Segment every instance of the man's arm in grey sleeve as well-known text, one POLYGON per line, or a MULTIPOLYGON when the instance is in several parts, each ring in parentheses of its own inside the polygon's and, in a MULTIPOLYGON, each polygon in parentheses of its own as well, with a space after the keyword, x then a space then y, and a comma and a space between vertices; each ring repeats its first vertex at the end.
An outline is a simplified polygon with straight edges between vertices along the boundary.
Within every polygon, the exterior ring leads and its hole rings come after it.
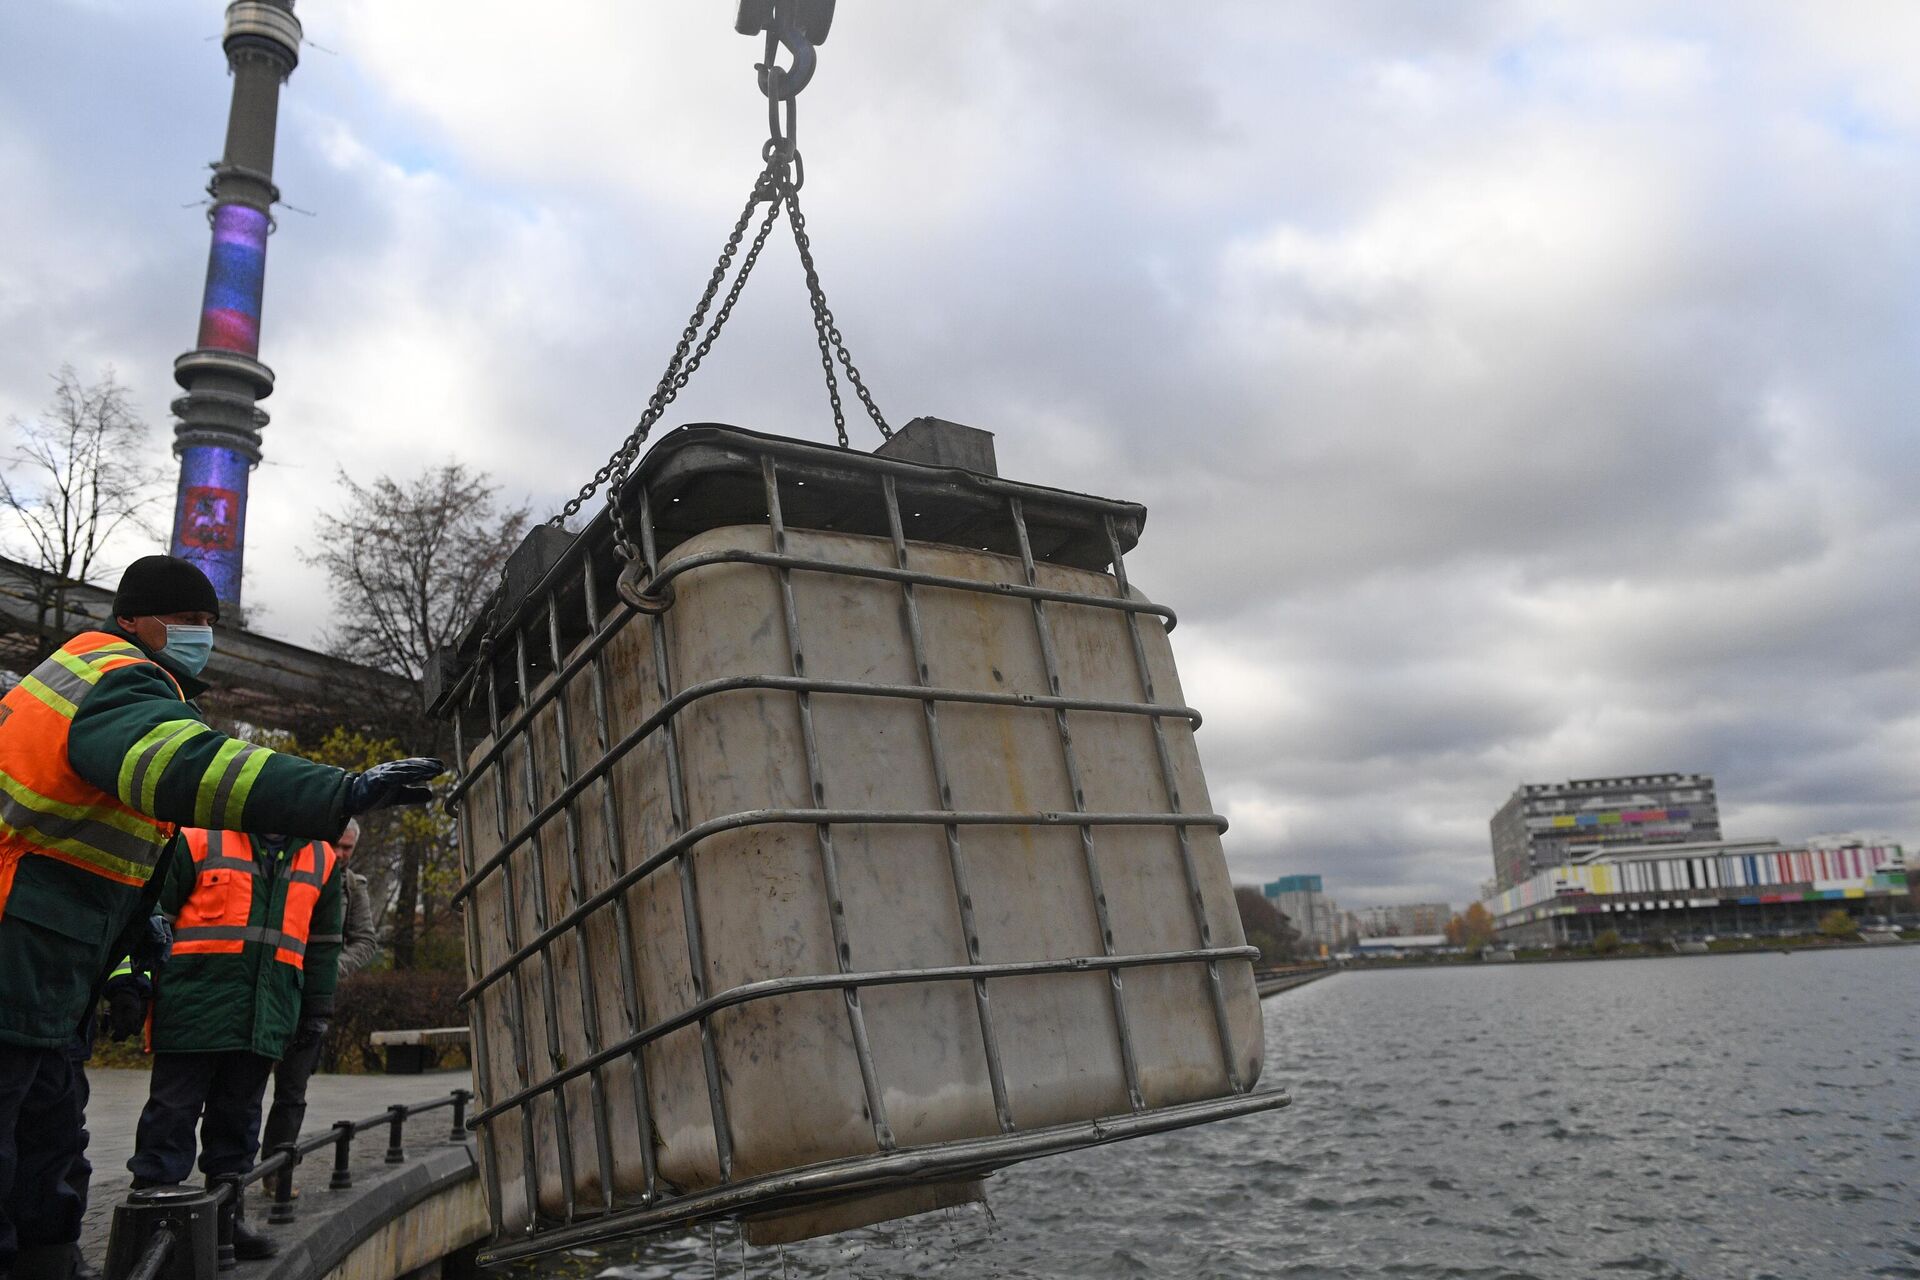
POLYGON ((341 977, 364 970, 378 956, 379 946, 369 896, 363 878, 349 871, 345 885, 346 907, 343 933, 344 940, 339 963, 341 977))

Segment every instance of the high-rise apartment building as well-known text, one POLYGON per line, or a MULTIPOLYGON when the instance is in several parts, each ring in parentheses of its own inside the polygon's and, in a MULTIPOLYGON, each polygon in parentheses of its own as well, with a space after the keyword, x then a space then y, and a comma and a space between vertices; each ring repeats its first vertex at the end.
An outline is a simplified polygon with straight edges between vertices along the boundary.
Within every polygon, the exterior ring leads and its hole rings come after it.
POLYGON ((1262 885, 1262 892, 1287 919, 1300 936, 1303 943, 1311 947, 1334 947, 1340 939, 1339 913, 1334 903, 1324 895, 1322 876, 1316 875, 1292 875, 1262 885))
POLYGON ((1575 856, 1627 845, 1715 842, 1722 839, 1713 777, 1694 773, 1660 773, 1521 785, 1493 817, 1490 826, 1497 890, 1505 891, 1525 882, 1542 870, 1571 861, 1575 856))

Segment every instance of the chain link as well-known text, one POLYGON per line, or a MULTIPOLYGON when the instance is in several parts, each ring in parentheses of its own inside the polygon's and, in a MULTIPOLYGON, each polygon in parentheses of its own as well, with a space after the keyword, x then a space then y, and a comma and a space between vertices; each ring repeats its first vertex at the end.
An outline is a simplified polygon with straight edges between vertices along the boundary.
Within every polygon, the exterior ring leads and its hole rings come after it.
POLYGON ((788 218, 805 275, 822 365, 839 442, 843 448, 849 445, 839 391, 829 347, 844 369, 848 380, 884 439, 891 439, 893 432, 863 380, 852 359, 826 300, 813 258, 804 215, 799 205, 797 185, 792 185, 784 192, 788 218))
MULTIPOLYGON (((638 422, 608 459, 545 526, 562 528, 604 487, 618 553, 626 562, 641 560, 644 552, 618 498, 651 431, 711 351, 743 291, 780 212, 784 208, 804 272, 819 352, 839 446, 850 447, 835 362, 841 366, 850 385, 884 438, 892 438, 892 431, 854 363, 823 292, 798 198, 805 170, 796 142, 794 99, 787 96, 784 129, 779 114, 780 98, 770 96, 770 137, 761 152, 766 163, 735 223, 667 365, 638 422), (737 273, 709 324, 706 317, 731 269, 758 205, 767 206, 737 273)), ((489 662, 496 645, 505 581, 504 566, 501 587, 496 589, 480 644, 479 663, 489 662)), ((479 684, 469 687, 469 701, 479 684)))

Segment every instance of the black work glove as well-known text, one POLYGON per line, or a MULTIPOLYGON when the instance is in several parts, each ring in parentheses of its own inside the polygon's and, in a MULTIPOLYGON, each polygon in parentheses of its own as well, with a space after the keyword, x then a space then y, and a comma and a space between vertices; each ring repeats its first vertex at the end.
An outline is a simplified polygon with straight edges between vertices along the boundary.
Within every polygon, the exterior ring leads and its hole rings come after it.
POLYGON ((148 916, 144 929, 137 929, 130 948, 129 958, 134 968, 154 972, 163 967, 168 960, 173 939, 172 925, 163 916, 148 916))
POLYGON ((425 803, 432 798, 427 782, 445 772, 447 767, 441 760, 430 758, 407 758, 377 765, 361 773, 349 775, 344 810, 347 816, 357 816, 376 809, 394 806, 425 803))
POLYGON ((330 1020, 325 1017, 307 1015, 300 1018, 288 1045, 289 1054, 294 1050, 308 1048, 318 1043, 325 1037, 330 1026, 330 1020))
POLYGON ((120 974, 110 979, 104 989, 108 1004, 108 1022, 110 1039, 117 1042, 126 1040, 140 1034, 144 1027, 151 986, 144 974, 120 974))

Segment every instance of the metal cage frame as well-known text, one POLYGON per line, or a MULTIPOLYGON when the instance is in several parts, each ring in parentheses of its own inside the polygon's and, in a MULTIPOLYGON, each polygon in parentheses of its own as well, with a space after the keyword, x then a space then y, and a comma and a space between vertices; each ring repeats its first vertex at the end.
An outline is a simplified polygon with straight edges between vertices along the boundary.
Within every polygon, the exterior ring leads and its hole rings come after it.
MULTIPOLYGON (((505 912, 506 958, 478 976, 460 997, 464 1005, 503 982, 518 1089, 497 1098, 482 1071, 474 1119, 484 1148, 494 1241, 483 1260, 504 1261, 599 1240, 831 1199, 886 1185, 973 1175, 1024 1159, 1289 1105, 1285 1091, 1252 1092, 1238 1070, 1220 966, 1257 958, 1254 946, 1215 946, 1188 830, 1196 825, 1225 830, 1221 815, 1184 811, 1163 722, 1174 717, 1198 727, 1198 711, 1157 700, 1139 621, 1146 614, 1174 627, 1173 611, 1135 596, 1127 581, 1123 543, 1135 539, 1145 510, 1131 504, 728 428, 689 428, 756 462, 772 552, 732 550, 692 555, 664 568, 651 486, 658 446, 618 495, 640 535, 646 583, 604 601, 614 557, 606 512, 542 567, 522 599, 498 601, 492 637, 468 636, 463 663, 434 704, 454 725, 463 881, 453 901, 465 902, 488 877, 501 876, 506 900, 530 899, 537 933, 522 939, 515 911, 505 912), (735 1181, 725 1093, 710 1022, 720 1010, 799 991, 841 991, 877 1152, 735 1181), (774 823, 813 827, 838 971, 758 981, 710 992, 691 851, 715 833, 774 823), (637 617, 671 607, 673 581, 711 565, 746 563, 776 572, 791 674, 726 678, 675 689, 664 627, 651 627, 659 709, 616 741, 612 737, 606 646, 637 617), (987 982, 995 977, 1106 972, 1130 1111, 1122 1115, 1043 1128, 1020 1128, 1009 1101, 987 982), (889 1124, 860 999, 864 988, 923 982, 970 982, 999 1135, 900 1148, 889 1124), (942 828, 968 963, 937 968, 853 970, 833 830, 847 824, 908 824, 942 828), (1012 964, 982 961, 967 872, 964 831, 983 824, 1076 828, 1103 946, 1101 954, 1012 964), (676 731, 679 714, 700 700, 742 689, 791 691, 797 701, 812 807, 751 810, 691 823, 676 731), (810 702, 816 693, 919 701, 941 809, 908 811, 836 808, 827 803, 810 702), (1074 806, 1070 812, 990 812, 953 810, 939 709, 958 702, 1050 710, 1074 806), (1124 976, 1131 968, 1202 963, 1229 1094, 1176 1106, 1148 1107, 1139 1084, 1124 976), (793 587, 794 573, 849 574, 901 584, 903 637, 919 679, 907 685, 810 678, 793 587), (973 591, 1028 600, 1049 694, 1000 693, 932 686, 917 590, 973 591), (1118 953, 1095 852, 1096 828, 1152 825, 1174 832, 1199 948, 1136 954, 1118 953), (525 1006, 537 999, 558 1006, 552 965, 542 964, 539 989, 530 991, 526 963, 599 912, 611 910, 619 944, 626 1027, 602 1028, 592 964, 579 967, 587 1056, 534 1079, 525 1006), (697 1026, 722 1185, 677 1194, 656 1170, 644 1046, 685 1027, 697 1026), (845 564, 790 554, 782 483, 821 470, 872 482, 892 548, 893 567, 845 564), (916 569, 902 509, 902 485, 957 494, 971 509, 970 539, 984 502, 1001 512, 1024 580, 1009 583, 947 577, 916 569), (1168 811, 1088 812, 1069 713, 1129 714, 1149 721, 1168 811), (666 1017, 647 1017, 636 974, 628 891, 661 871, 677 877, 694 993, 692 1007, 666 1017), (1143 702, 1064 697, 1049 609, 1063 604, 1118 612, 1125 619, 1143 702), (634 859, 617 820, 613 765, 656 733, 663 748, 674 839, 634 859), (1059 558, 1111 565, 1112 596, 1041 587, 1028 511, 1036 503, 1099 535, 1059 558), (604 1072, 631 1071, 646 1186, 637 1199, 616 1200, 604 1072), (503 1232, 496 1125, 517 1110, 532 1222, 525 1234, 503 1232), (558 1222, 541 1220, 532 1110, 544 1096, 552 1107, 566 1210, 558 1222), (564 822, 569 911, 549 920, 545 860, 512 857, 557 817, 564 822), (578 806, 601 804, 616 874, 605 889, 587 893, 578 806), (550 704, 558 721, 559 758, 540 761, 529 738, 515 787, 505 753, 550 704), (565 690, 584 673, 591 682, 595 755, 583 762, 565 690), (595 1151, 576 1152, 564 1085, 588 1081, 595 1151), (601 1202, 576 1204, 574 1168, 581 1157, 599 1162, 601 1202), (498 775, 490 816, 461 801, 490 769, 498 775), (476 866, 471 825, 491 817, 499 845, 476 866), (467 718, 478 704, 490 743, 469 766, 467 718), (536 808, 545 769, 560 789, 536 808)), ((477 1061, 489 1061, 485 1019, 471 1011, 477 1061)), ((464 911, 469 956, 481 957, 476 911, 464 911)), ((554 1019, 546 1019, 549 1061, 564 1061, 554 1019)))

